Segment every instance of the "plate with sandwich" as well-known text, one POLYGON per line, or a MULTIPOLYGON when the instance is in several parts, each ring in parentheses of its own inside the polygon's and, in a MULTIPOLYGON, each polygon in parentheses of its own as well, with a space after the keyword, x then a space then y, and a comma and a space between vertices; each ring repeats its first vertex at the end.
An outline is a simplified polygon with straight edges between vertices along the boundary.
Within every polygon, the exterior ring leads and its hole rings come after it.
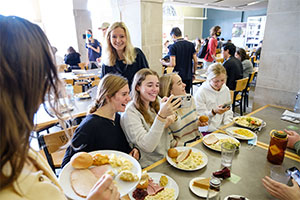
MULTIPOLYGON (((189 187, 192 192, 196 195, 200 197, 205 198, 207 197, 208 189, 210 185, 209 184, 210 178, 200 177, 195 177, 197 178, 193 178, 189 183, 189 187)), ((214 197, 217 193, 218 192, 212 191, 209 196, 210 198, 214 197)))
POLYGON ((256 137, 257 137, 255 133, 252 131, 248 129, 236 127, 230 127, 226 129, 226 131, 229 135, 241 140, 250 140, 255 138, 256 137))
POLYGON ((87 92, 82 92, 84 93, 79 93, 74 95, 75 97, 76 98, 80 100, 89 99, 91 98, 90 94, 87 92))
POLYGON ((135 190, 130 193, 129 194, 130 199, 134 200, 139 199, 151 200, 158 199, 163 199, 174 200, 178 198, 179 192, 179 188, 177 184, 174 179, 173 179, 167 175, 161 173, 153 172, 143 172, 141 179, 135 190))
POLYGON ((221 144, 225 142, 228 142, 233 144, 236 145, 237 149, 239 148, 240 144, 240 142, 235 138, 225 134, 217 133, 211 133, 213 134, 209 134, 203 137, 203 144, 207 147, 213 150, 221 152, 221 144))
POLYGON ((60 174, 58 179, 61 186, 66 196, 71 199, 82 200, 86 198, 89 192, 99 179, 105 174, 109 174, 114 177, 114 182, 117 187, 121 197, 127 194, 134 189, 139 182, 141 175, 141 167, 139 163, 131 156, 125 153, 117 151, 109 150, 101 150, 88 153, 84 152, 80 152, 73 155, 69 163, 65 165, 60 174))
POLYGON ((170 148, 166 156, 167 161, 174 167, 185 171, 193 171, 198 170, 206 166, 208 162, 208 158, 206 154, 200 150, 195 148, 189 147, 176 147, 174 148, 170 148))

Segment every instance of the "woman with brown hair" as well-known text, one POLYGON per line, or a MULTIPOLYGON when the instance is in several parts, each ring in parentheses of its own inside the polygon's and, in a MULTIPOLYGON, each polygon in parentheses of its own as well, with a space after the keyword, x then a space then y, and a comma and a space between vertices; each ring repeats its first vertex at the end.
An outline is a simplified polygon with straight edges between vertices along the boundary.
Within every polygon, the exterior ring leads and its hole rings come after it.
MULTIPOLYGON (((0 144, 0 168, 0 199, 66 199, 65 195, 57 180, 55 175, 45 159, 37 152, 30 148, 29 142, 33 137, 31 133, 34 127, 33 118, 40 105, 47 99, 51 108, 56 114, 60 118, 57 111, 59 94, 60 94, 59 88, 60 84, 54 62, 54 57, 48 39, 38 25, 32 23, 24 19, 14 16, 7 17, 0 15, 0 86, 1 90, 0 101, 0 144)), ((108 176, 104 176, 94 187, 87 199, 102 199, 106 198, 119 199, 119 194, 112 181, 112 177, 108 176)))
POLYGON ((238 49, 235 54, 235 57, 242 62, 243 70, 243 78, 249 77, 250 73, 251 75, 253 71, 253 66, 250 60, 248 59, 250 59, 249 55, 247 55, 246 51, 242 48, 238 48, 238 49))
POLYGON ((207 69, 215 60, 216 51, 218 42, 217 39, 221 34, 221 27, 219 26, 215 26, 210 29, 210 37, 207 49, 207 53, 204 58, 204 69, 207 69))
POLYGON ((168 135, 166 127, 169 126, 170 121, 169 121, 168 117, 173 115, 178 107, 180 106, 180 98, 172 102, 173 96, 163 98, 160 104, 158 99, 159 87, 159 77, 157 73, 150 69, 142 69, 135 74, 132 86, 131 95, 133 99, 129 104, 121 119, 121 125, 130 142, 137 146, 141 152, 141 156, 140 163, 143 168, 163 158, 169 147, 172 137, 168 135))
POLYGON ((107 32, 105 40, 103 58, 102 72, 101 77, 109 73, 119 74, 127 78, 130 88, 132 83, 133 78, 136 72, 143 68, 149 68, 147 60, 141 49, 133 47, 130 37, 128 29, 123 22, 116 22, 110 26, 107 32))
POLYGON ((76 130, 73 137, 71 144, 66 151, 63 161, 62 166, 68 163, 73 155, 78 152, 84 151, 85 152, 89 152, 97 150, 116 150, 128 153, 138 160, 139 158, 139 151, 135 148, 132 150, 128 143, 120 125, 120 116, 117 112, 124 112, 127 104, 130 100, 128 81, 124 78, 118 75, 108 74, 100 81, 98 88, 97 96, 93 106, 90 108, 89 113, 76 130))

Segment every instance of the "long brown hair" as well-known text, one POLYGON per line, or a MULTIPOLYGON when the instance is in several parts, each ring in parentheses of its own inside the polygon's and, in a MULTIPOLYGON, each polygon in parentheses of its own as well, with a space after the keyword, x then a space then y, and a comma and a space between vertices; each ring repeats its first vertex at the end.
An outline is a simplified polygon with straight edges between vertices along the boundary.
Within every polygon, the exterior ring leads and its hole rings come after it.
POLYGON ((111 32, 117 28, 121 28, 124 30, 126 38, 126 43, 125 48, 123 54, 124 57, 124 61, 123 62, 130 65, 135 62, 135 59, 137 55, 137 53, 132 45, 128 29, 125 24, 124 22, 116 22, 110 26, 106 34, 105 41, 105 47, 104 49, 105 53, 103 53, 104 59, 104 64, 110 66, 114 66, 118 57, 118 55, 115 48, 112 46, 111 41, 111 32))
POLYGON ((175 72, 168 74, 164 74, 161 78, 160 76, 159 83, 160 84, 159 91, 159 95, 162 99, 164 96, 169 97, 171 94, 171 92, 173 84, 173 80, 172 80, 174 75, 177 75, 177 73, 175 72))
POLYGON ((211 28, 210 31, 210 35, 211 37, 215 35, 216 35, 216 33, 222 28, 219 26, 215 26, 211 28))
POLYGON ((53 58, 54 58, 48 39, 38 25, 33 24, 25 19, 13 16, 4 17, 0 15, 0 86, 1 90, 0 101, 0 144, 1 142, 0 151, 0 177, 1 181, 0 189, 10 185, 20 174, 25 162, 28 158, 29 142, 30 135, 34 125, 33 121, 34 115, 38 109, 40 104, 45 101, 44 97, 46 96, 50 103, 50 107, 55 111, 58 105, 58 99, 59 95, 58 86, 60 83, 53 58), (9 175, 3 172, 4 165, 9 165, 11 169, 9 175))
POLYGON ((107 74, 101 80, 98 86, 97 91, 97 96, 95 101, 91 108, 90 107, 89 113, 93 113, 99 108, 103 106, 107 103, 106 101, 106 97, 110 98, 114 96, 118 91, 126 85, 128 84, 128 83, 127 79, 121 76, 113 74, 107 74))
MULTIPOLYGON (((142 82, 146 79, 146 76, 151 75, 157 76, 158 80, 159 78, 157 72, 147 68, 145 68, 140 70, 135 74, 134 79, 132 84, 132 88, 131 95, 135 106, 143 116, 145 120, 148 124, 152 124, 154 120, 155 119, 152 119, 148 112, 147 108, 146 110, 146 105, 142 102, 141 95, 139 91, 137 91, 137 86, 141 86, 142 82)), ((150 109, 154 109, 154 110, 157 114, 160 108, 160 105, 157 97, 155 101, 154 102, 150 102, 150 109)))
POLYGON ((235 52, 241 57, 241 62, 243 62, 245 60, 250 58, 249 55, 247 55, 246 51, 242 48, 237 48, 239 49, 235 52))

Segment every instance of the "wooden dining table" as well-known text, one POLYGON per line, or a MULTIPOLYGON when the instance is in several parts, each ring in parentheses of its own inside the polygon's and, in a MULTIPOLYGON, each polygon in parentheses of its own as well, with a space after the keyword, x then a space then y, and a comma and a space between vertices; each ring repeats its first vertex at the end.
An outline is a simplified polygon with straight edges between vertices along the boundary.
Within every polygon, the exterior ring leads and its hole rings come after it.
MULTIPOLYGON (((248 114, 248 116, 252 116, 257 117, 265 121, 266 125, 257 135, 258 140, 256 146, 248 145, 247 141, 241 140, 241 145, 238 151, 236 152, 231 169, 231 178, 223 180, 221 186, 221 199, 223 200, 226 196, 234 194, 243 196, 249 199, 274 199, 264 188, 261 181, 264 176, 270 176, 270 170, 273 165, 267 160, 267 153, 270 137, 269 132, 274 129, 282 130, 290 126, 294 126, 296 125, 279 119, 286 108, 272 105, 267 105, 248 114)), ((144 171, 153 172, 158 172, 167 175, 175 180, 179 187, 179 195, 177 199, 182 200, 203 199, 194 194, 189 188, 189 182, 196 177, 211 177, 212 173, 222 168, 221 163, 221 153, 207 148, 200 139, 189 146, 200 150, 206 154, 208 158, 208 163, 204 168, 194 171, 186 171, 175 168, 167 162, 165 158, 143 169, 144 171)), ((286 169, 295 166, 300 166, 300 157, 291 149, 287 149, 282 166, 286 169)), ((231 123, 214 132, 219 133, 225 133, 226 128, 236 125, 231 123)), ((128 197, 124 197, 123 199, 128 199, 128 197)), ((295 126, 299 128, 299 124, 295 126)))

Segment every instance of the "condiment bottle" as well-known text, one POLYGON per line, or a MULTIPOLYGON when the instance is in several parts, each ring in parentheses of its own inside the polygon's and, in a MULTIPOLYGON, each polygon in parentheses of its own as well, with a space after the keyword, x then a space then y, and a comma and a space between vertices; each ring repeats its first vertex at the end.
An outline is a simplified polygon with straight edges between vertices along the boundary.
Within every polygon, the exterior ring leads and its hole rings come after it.
POLYGON ((209 186, 207 195, 206 200, 220 200, 221 196, 220 197, 220 192, 221 180, 219 178, 213 177, 210 180, 210 188, 209 186))
POLYGON ((268 153, 267 157, 268 161, 274 164, 278 164, 278 165, 282 164, 284 158, 285 150, 287 146, 287 133, 286 133, 282 131, 272 131, 271 134, 271 138, 269 146, 268 153))

